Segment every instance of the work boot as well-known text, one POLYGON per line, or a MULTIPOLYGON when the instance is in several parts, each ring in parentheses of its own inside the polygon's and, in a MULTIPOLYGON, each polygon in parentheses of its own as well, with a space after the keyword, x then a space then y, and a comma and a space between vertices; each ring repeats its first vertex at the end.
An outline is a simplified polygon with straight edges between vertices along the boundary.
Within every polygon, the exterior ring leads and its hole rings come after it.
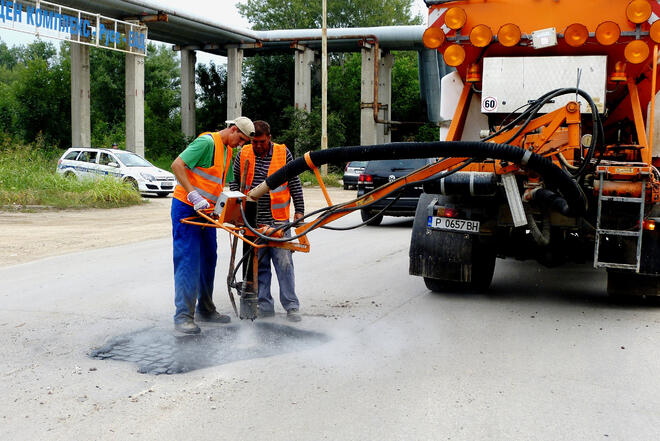
POLYGON ((302 318, 297 308, 294 308, 287 310, 287 320, 293 322, 299 322, 303 319, 302 318))
POLYGON ((182 322, 176 323, 174 325, 175 330, 181 333, 186 334, 200 334, 201 330, 195 323, 191 318, 187 320, 182 322))
POLYGON ((225 324, 231 321, 230 317, 227 315, 221 314, 216 311, 211 312, 213 313, 207 314, 197 313, 197 320, 200 322, 216 323, 225 324))
POLYGON ((257 313, 257 317, 260 318, 269 318, 274 316, 275 315, 274 311, 264 311, 260 309, 258 309, 257 313))

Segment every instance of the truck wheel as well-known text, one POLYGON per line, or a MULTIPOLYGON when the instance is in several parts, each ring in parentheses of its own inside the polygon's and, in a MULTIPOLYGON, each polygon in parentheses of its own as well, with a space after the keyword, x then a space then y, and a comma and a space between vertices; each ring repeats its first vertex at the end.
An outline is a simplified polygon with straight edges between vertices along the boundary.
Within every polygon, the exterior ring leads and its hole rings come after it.
POLYGON ((68 171, 65 174, 64 172, 64 177, 68 179, 72 179, 72 180, 77 178, 77 177, 74 172, 68 171))
POLYGON ((493 238, 478 234, 469 234, 428 228, 428 218, 430 210, 434 204, 444 205, 450 203, 466 205, 465 201, 444 196, 424 193, 419 200, 412 231, 409 255, 410 259, 409 273, 413 275, 422 276, 428 289, 435 292, 482 291, 489 287, 493 276, 496 258, 496 250, 493 238))
POLYGON ((496 259, 496 255, 494 250, 487 250, 482 247, 477 247, 482 249, 473 251, 473 255, 471 263, 471 281, 461 281, 437 279, 428 277, 424 277, 424 281, 427 288, 432 291, 440 293, 447 292, 485 291, 489 288, 493 277, 496 259))
POLYGON ((379 226, 383 219, 383 215, 381 214, 375 217, 373 217, 373 212, 366 210, 360 210, 362 222, 366 222, 366 225, 371 226, 379 226))
POLYGON ((431 291, 441 293, 441 292, 462 291, 464 290, 464 287, 460 286, 460 282, 456 282, 447 280, 435 279, 428 277, 424 277, 423 279, 427 288, 431 291))

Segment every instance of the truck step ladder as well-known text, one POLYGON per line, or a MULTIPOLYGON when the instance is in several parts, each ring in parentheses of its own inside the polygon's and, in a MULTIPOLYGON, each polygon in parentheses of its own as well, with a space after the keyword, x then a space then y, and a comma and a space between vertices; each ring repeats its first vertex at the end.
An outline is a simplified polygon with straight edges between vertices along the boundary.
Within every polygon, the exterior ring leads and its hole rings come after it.
POLYGON ((600 182, 596 228, 596 233, 594 255, 594 268, 609 268, 633 270, 638 273, 640 268, 645 202, 646 178, 642 179, 641 197, 624 197, 603 195, 604 177, 605 171, 600 170, 598 171, 600 182), (636 230, 629 230, 607 229, 601 228, 601 214, 603 204, 610 202, 621 202, 633 204, 639 204, 639 228, 636 230), (608 262, 600 260, 600 248, 602 236, 610 236, 633 237, 637 237, 636 256, 635 263, 624 263, 608 262))

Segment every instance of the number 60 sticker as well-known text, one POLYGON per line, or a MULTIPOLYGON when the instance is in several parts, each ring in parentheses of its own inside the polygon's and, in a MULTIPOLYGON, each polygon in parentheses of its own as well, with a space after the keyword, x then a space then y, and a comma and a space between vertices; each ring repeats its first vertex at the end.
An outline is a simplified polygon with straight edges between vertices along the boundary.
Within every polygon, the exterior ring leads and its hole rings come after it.
POLYGON ((490 96, 489 96, 482 99, 482 112, 494 112, 496 111, 498 106, 498 102, 497 98, 490 96))

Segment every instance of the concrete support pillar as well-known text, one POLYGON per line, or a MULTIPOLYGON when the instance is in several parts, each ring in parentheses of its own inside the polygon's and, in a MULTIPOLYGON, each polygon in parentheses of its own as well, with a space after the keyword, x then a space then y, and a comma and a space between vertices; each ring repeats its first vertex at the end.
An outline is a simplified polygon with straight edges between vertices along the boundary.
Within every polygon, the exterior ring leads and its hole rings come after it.
POLYGON ((230 120, 242 115, 242 72, 243 50, 235 47, 228 47, 227 62, 227 119, 230 120))
POLYGON ((136 153, 144 157, 145 152, 144 133, 144 67, 145 57, 140 55, 126 54, 125 67, 125 85, 126 101, 125 106, 126 128, 126 150, 136 153))
POLYGON ((90 75, 89 46, 72 42, 70 51, 71 57, 71 108, 72 134, 71 145, 75 147, 91 147, 90 101, 90 75))
POLYGON ((361 51, 362 56, 361 71, 361 101, 360 105, 361 111, 361 118, 360 145, 369 145, 378 143, 376 124, 373 117, 374 87, 374 51, 373 47, 364 46, 361 51))
POLYGON ((310 49, 301 47, 295 51, 294 56, 295 85, 294 94, 295 108, 309 112, 311 109, 311 67, 314 61, 314 51, 310 49))
POLYGON ((195 104, 195 76, 196 54, 194 50, 181 49, 181 130, 186 137, 191 138, 196 137, 195 104))
MULTIPOLYGON (((383 53, 380 59, 378 79, 379 83, 378 90, 379 112, 379 120, 384 121, 391 121, 391 79, 392 69, 394 62, 394 56, 390 53, 383 53)), ((377 124, 377 135, 378 143, 387 143, 391 142, 391 126, 388 124, 377 124)))

